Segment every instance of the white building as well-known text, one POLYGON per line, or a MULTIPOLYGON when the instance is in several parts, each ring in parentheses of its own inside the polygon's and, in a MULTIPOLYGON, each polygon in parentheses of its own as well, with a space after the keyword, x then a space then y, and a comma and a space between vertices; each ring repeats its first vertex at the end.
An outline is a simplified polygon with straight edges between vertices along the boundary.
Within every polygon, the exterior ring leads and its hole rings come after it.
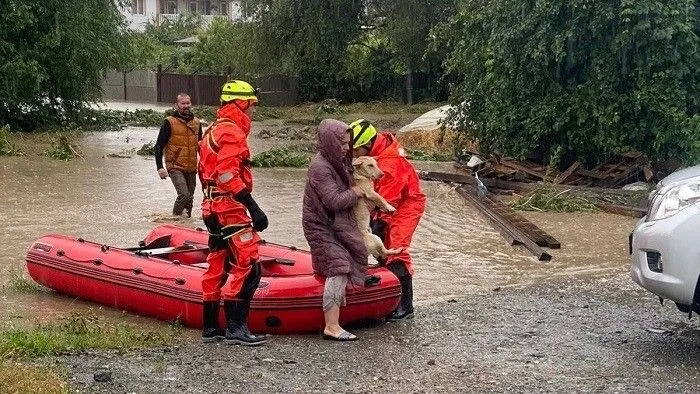
POLYGON ((201 16, 204 25, 208 25, 215 17, 225 17, 233 21, 242 20, 246 17, 244 7, 245 0, 234 1, 216 0, 131 0, 132 5, 126 7, 123 11, 129 25, 132 30, 143 31, 146 24, 150 22, 157 24, 161 23, 167 19, 177 19, 180 14, 187 13, 195 13, 201 16))

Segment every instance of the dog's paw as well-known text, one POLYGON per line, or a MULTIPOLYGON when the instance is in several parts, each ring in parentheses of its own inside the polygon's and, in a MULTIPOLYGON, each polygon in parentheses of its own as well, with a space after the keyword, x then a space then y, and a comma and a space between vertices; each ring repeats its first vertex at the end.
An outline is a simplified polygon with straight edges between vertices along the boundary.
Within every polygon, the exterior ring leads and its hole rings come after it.
POLYGON ((398 254, 404 251, 406 249, 402 247, 399 248, 397 248, 387 249, 386 254, 389 255, 393 255, 398 254))
POLYGON ((382 210, 382 211, 390 213, 394 213, 396 210, 396 208, 391 205, 387 204, 382 210))

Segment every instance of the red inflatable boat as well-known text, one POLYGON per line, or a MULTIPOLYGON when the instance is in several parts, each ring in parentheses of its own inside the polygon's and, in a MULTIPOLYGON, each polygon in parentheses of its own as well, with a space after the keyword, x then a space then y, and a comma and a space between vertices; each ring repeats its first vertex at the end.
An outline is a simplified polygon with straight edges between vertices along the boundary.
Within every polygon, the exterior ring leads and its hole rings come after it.
MULTIPOLYGON (((151 231, 139 247, 122 249, 62 235, 46 235, 32 244, 26 256, 28 272, 35 281, 60 293, 91 301, 115 308, 170 321, 178 320, 186 326, 200 328, 202 324, 201 276, 206 267, 207 243, 208 233, 200 229, 193 229, 171 225, 162 225, 151 231)), ((249 318, 251 332, 281 334, 316 333, 324 326, 321 308, 324 279, 313 274, 310 253, 292 247, 263 243, 259 249, 263 276, 252 302, 249 318)), ((375 268, 368 271, 380 278, 379 284, 369 287, 347 285, 347 306, 341 309, 340 322, 344 324, 367 320, 380 320, 389 314, 398 304, 401 290, 398 279, 386 268, 375 268)), ((219 320, 223 327, 224 321, 222 312, 219 320)))

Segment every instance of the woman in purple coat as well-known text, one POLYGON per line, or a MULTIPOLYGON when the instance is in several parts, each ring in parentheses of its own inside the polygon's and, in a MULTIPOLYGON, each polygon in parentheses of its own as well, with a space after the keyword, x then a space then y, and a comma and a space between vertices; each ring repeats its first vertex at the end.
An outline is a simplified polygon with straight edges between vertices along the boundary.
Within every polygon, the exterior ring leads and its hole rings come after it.
POLYGON ((340 307, 345 305, 345 289, 348 281, 355 285, 364 286, 368 255, 363 239, 358 229, 352 211, 358 199, 363 193, 360 188, 351 186, 352 161, 352 151, 351 147, 352 133, 347 124, 337 120, 325 119, 319 124, 317 138, 317 152, 310 164, 303 202, 303 213, 302 218, 304 234, 310 247, 314 272, 319 275, 326 277, 323 299, 323 307, 325 322, 323 337, 327 339, 346 341, 357 340, 356 336, 344 330, 339 324, 340 307))

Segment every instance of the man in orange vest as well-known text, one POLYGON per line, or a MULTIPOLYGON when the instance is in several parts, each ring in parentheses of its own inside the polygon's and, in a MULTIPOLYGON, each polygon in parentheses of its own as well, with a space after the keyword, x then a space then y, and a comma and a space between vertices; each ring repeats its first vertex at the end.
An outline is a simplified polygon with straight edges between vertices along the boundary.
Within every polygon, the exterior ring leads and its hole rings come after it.
POLYGON ((158 174, 161 179, 166 179, 169 175, 178 194, 173 207, 173 215, 179 216, 185 213, 187 217, 191 217, 194 193, 196 185, 197 160, 198 142, 202 137, 202 131, 200 120, 192 114, 190 97, 185 93, 181 93, 177 96, 174 115, 167 117, 159 132, 154 150, 158 174), (163 165, 163 155, 165 155, 165 169, 163 165))
POLYGON ((421 189, 420 182, 414 167, 407 159, 403 149, 394 135, 388 132, 378 133, 368 120, 360 119, 349 125, 353 132, 353 157, 370 156, 375 158, 380 169, 385 174, 375 184, 375 191, 385 198, 387 202, 396 208, 395 213, 374 212, 372 219, 372 231, 382 239, 387 248, 402 248, 400 253, 388 256, 386 261, 382 263, 397 276, 401 284, 402 292, 400 303, 391 315, 387 317, 387 321, 397 321, 414 317, 412 278, 414 271, 411 257, 408 251, 414 233, 425 209, 426 198, 421 189))
POLYGON ((206 343, 222 339, 228 344, 259 345, 265 342, 265 337, 251 334, 247 324, 248 314, 252 298, 261 278, 261 269, 258 260, 259 233, 268 227, 268 219, 251 195, 253 188, 250 154, 247 138, 251 130, 251 117, 257 102, 256 92, 251 85, 244 81, 234 80, 224 84, 220 98, 221 105, 217 112, 217 119, 207 130, 200 144, 199 176, 204 189, 204 199, 202 203, 203 220, 210 234, 209 241, 210 252, 207 258, 208 267, 202 277, 203 309, 203 325, 202 341, 206 343), (219 305, 223 297, 226 329, 222 330, 218 325, 219 305))

